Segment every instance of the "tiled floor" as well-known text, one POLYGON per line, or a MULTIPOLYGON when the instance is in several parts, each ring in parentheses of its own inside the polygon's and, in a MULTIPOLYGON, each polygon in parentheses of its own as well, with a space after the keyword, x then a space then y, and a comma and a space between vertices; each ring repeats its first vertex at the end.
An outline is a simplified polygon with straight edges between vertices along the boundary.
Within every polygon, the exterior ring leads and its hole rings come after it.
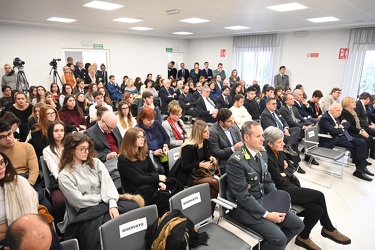
MULTIPOLYGON (((310 236, 315 243, 324 250, 334 250, 338 249, 353 250, 366 250, 375 249, 375 180, 372 182, 367 182, 352 176, 352 172, 354 171, 354 167, 344 167, 344 179, 332 178, 332 185, 331 189, 306 181, 309 180, 327 185, 329 180, 327 176, 308 168, 304 162, 301 165, 306 172, 305 175, 297 174, 300 179, 302 186, 319 190, 325 194, 329 215, 334 226, 338 228, 340 232, 344 233, 351 238, 352 243, 346 246, 340 245, 326 238, 323 238, 320 234, 321 227, 319 223, 314 227, 310 236)), ((233 226, 221 220, 219 224, 233 232, 253 246, 257 243, 255 240, 233 226)), ((289 250, 304 250, 294 244, 294 240, 292 240, 286 249, 289 250)), ((374 173, 375 171, 375 160, 369 159, 374 165, 367 168, 374 173)), ((320 161, 320 167, 328 166, 330 164, 320 161)), ((215 219, 219 218, 218 212, 215 212, 215 219)))

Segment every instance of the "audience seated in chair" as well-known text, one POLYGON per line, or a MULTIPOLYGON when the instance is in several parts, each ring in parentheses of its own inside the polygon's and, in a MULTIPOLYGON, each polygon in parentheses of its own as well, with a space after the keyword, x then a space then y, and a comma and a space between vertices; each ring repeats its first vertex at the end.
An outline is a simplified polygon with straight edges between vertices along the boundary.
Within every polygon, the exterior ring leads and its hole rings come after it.
POLYGON ((340 244, 350 244, 351 240, 346 236, 340 233, 333 225, 328 214, 325 198, 323 193, 314 189, 304 188, 300 186, 297 177, 293 174, 295 170, 290 164, 283 153, 283 148, 284 144, 283 139, 284 135, 282 131, 275 127, 268 127, 264 132, 263 136, 267 144, 266 147, 268 158, 268 170, 277 189, 286 191, 290 195, 292 204, 301 206, 305 209, 297 216, 305 217, 303 221, 305 226, 302 232, 296 237, 295 244, 307 249, 320 249, 309 237, 311 231, 318 221, 320 221, 322 228, 321 232, 322 236, 330 239, 340 244))
POLYGON ((73 208, 77 212, 74 214, 70 214, 68 219, 64 225, 64 235, 65 239, 77 238, 79 242, 81 250, 98 250, 101 248, 98 233, 99 227, 107 221, 140 206, 136 202, 129 200, 135 198, 128 195, 124 199, 120 198, 116 188, 107 170, 104 165, 98 158, 94 158, 95 154, 94 145, 93 141, 87 135, 76 133, 67 136, 64 145, 64 149, 61 158, 58 180, 60 188, 67 200, 67 205, 73 208))
POLYGON ((163 121, 162 125, 166 132, 170 138, 170 145, 169 143, 170 148, 178 147, 182 145, 183 143, 188 137, 187 130, 186 132, 185 126, 182 120, 180 119, 182 114, 182 108, 179 106, 177 101, 172 101, 169 105, 168 111, 169 115, 165 121, 163 121))
POLYGON ((209 96, 210 92, 210 88, 207 86, 203 86, 202 89, 201 97, 196 101, 196 110, 198 114, 198 118, 206 122, 212 122, 212 123, 216 122, 216 117, 218 109, 216 107, 214 100, 212 100, 209 96))
POLYGON ((234 102, 233 106, 229 109, 232 111, 234 119, 235 125, 239 127, 237 128, 241 128, 243 124, 247 121, 253 120, 252 119, 251 115, 247 112, 247 109, 243 106, 244 104, 244 97, 242 94, 238 94, 234 96, 234 102))

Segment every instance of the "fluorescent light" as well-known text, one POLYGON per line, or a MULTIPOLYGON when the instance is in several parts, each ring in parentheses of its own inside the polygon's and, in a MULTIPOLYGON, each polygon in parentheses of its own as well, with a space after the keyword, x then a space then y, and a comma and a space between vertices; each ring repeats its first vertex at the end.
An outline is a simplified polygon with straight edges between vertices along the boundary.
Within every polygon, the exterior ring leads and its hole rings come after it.
POLYGON ((307 19, 307 21, 309 21, 315 23, 331 22, 335 21, 339 21, 341 20, 332 16, 330 16, 328 17, 312 18, 307 19))
POLYGON ((123 7, 123 5, 122 5, 111 3, 100 1, 92 1, 82 6, 86 7, 98 9, 105 10, 114 10, 123 7))
POLYGON ((113 21, 119 22, 130 23, 134 23, 143 21, 140 19, 130 18, 124 17, 120 17, 122 18, 113 19, 113 21))
POLYGON ((232 26, 224 27, 225 29, 236 30, 240 30, 249 29, 249 27, 243 26, 239 26, 241 25, 237 26, 232 26))
POLYGON ((186 19, 183 19, 178 21, 189 23, 195 24, 200 23, 208 22, 210 21, 206 19, 196 18, 190 18, 186 19))
POLYGON ((53 17, 46 19, 49 21, 59 22, 70 23, 77 21, 76 19, 63 18, 57 17, 53 17))
POLYGON ((296 10, 307 9, 308 7, 298 3, 294 2, 294 3, 283 4, 270 6, 266 7, 267 8, 276 11, 281 12, 292 11, 296 10))
POLYGON ((133 27, 129 29, 135 30, 146 31, 154 29, 152 28, 146 27, 136 26, 138 27, 133 27))
POLYGON ((182 32, 173 32, 173 34, 178 35, 191 35, 195 33, 180 31, 182 32))

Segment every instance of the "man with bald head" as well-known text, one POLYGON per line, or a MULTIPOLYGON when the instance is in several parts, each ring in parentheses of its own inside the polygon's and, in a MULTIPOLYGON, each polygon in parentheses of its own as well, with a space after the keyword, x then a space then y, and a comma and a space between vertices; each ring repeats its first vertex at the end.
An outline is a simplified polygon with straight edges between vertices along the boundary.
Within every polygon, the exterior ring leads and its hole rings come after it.
POLYGON ((94 141, 95 145, 95 149, 98 153, 98 157, 102 162, 106 162, 106 161, 117 157, 121 143, 122 143, 122 138, 119 130, 116 125, 117 125, 117 118, 113 112, 105 112, 101 118, 97 122, 97 124, 91 127, 84 132, 86 134, 94 141))
POLYGON ((62 249, 61 245, 58 241, 56 235, 53 234, 48 224, 43 218, 38 215, 34 214, 29 214, 19 218, 12 223, 8 229, 6 236, 9 245, 3 249, 10 250, 41 250, 58 249, 62 249))
POLYGON ((350 152, 356 167, 356 171, 353 172, 353 175, 358 178, 367 181, 372 181, 372 179, 367 175, 374 176, 367 168, 367 160, 368 150, 366 142, 364 139, 350 136, 347 130, 351 124, 345 120, 341 118, 342 106, 337 103, 333 103, 329 108, 328 112, 324 113, 320 119, 319 122, 320 133, 330 135, 331 138, 322 137, 319 142, 321 147, 333 148, 337 146, 346 148, 350 152))

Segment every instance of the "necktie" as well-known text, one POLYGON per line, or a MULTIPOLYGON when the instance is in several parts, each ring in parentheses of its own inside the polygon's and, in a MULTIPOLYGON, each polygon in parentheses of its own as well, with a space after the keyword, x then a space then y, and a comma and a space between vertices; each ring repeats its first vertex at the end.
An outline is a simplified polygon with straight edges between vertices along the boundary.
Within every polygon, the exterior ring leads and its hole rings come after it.
POLYGON ((182 75, 185 76, 184 71, 184 69, 182 69, 182 75))
POLYGON ((292 108, 290 106, 289 109, 291 116, 293 120, 293 121, 298 122, 298 121, 295 116, 292 108))
POLYGON ((284 75, 282 75, 282 81, 284 81, 284 75))
POLYGON ((255 158, 256 161, 259 168, 260 170, 261 168, 260 156, 259 153, 256 153, 255 158))
POLYGON ((213 108, 215 108, 215 104, 213 102, 210 98, 206 98, 207 100, 210 104, 210 106, 211 104, 213 108))
POLYGON ((277 118, 275 113, 273 112, 272 114, 273 118, 275 121, 277 125, 277 127, 281 130, 283 130, 283 125, 278 118, 277 118))
POLYGON ((225 102, 228 106, 229 104, 228 97, 225 97, 225 102))
MULTIPOLYGON (((343 130, 344 135, 348 141, 353 141, 353 137, 349 134, 347 130, 343 128, 342 130, 343 130)), ((339 119, 337 119, 339 118, 335 119, 337 125, 341 125, 339 124, 341 123, 339 119)))

